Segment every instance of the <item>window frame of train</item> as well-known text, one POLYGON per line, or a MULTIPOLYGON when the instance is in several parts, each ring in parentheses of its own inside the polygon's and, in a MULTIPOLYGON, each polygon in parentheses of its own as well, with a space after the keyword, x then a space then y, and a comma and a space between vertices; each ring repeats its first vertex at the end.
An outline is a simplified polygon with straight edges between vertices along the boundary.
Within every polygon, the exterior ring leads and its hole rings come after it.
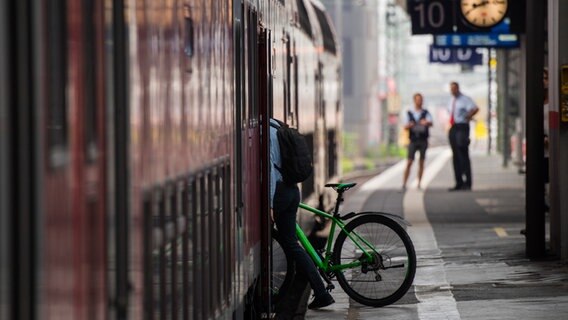
POLYGON ((46 103, 47 129, 47 141, 49 162, 51 169, 60 168, 66 166, 69 160, 68 139, 68 99, 66 91, 68 79, 68 68, 67 23, 67 6, 65 0, 49 0, 46 5, 47 7, 46 21, 47 25, 47 41, 44 42, 47 47, 46 67, 48 80, 46 93, 48 103, 46 103))
MULTIPOLYGON (((107 238, 107 254, 109 274, 113 275, 107 280, 108 286, 108 292, 111 302, 113 316, 120 319, 128 318, 131 287, 129 272, 131 256, 130 243, 130 189, 128 164, 129 166, 129 121, 128 68, 128 56, 129 46, 127 32, 124 0, 113 0, 105 4, 104 14, 105 38, 112 41, 105 41, 104 60, 105 66, 105 101, 112 123, 108 128, 114 139, 109 139, 106 148, 108 152, 108 187, 114 190, 109 197, 109 211, 106 224, 107 238)), ((151 238, 144 248, 152 245, 151 238)), ((143 308, 154 307, 148 303, 143 308)), ((150 197, 146 193, 144 197, 150 197)))
POLYGON ((285 33, 283 40, 285 47, 285 53, 284 57, 285 61, 284 92, 284 97, 285 115, 286 119, 294 119, 295 112, 292 101, 293 97, 292 89, 293 75, 292 77, 293 64, 295 64, 294 58, 292 54, 291 38, 288 33, 285 33))
POLYGON ((13 286, 9 274, 9 263, 11 254, 10 249, 12 247, 10 242, 11 236, 10 229, 11 222, 8 214, 11 203, 11 198, 8 193, 10 184, 8 176, 10 165, 9 153, 11 137, 9 118, 9 82, 8 71, 8 55, 8 5, 5 0, 0 3, 0 71, 0 107, 0 128, 8 128, 0 136, 0 261, 4 262, 0 264, 0 319, 10 319, 11 307, 9 289, 13 286))
POLYGON ((226 156, 214 161, 212 165, 197 172, 155 186, 143 192, 142 206, 143 214, 143 229, 144 319, 192 319, 218 317, 223 311, 222 307, 228 304, 231 298, 232 276, 232 245, 231 215, 230 158, 226 156))
POLYGON ((313 32, 311 24, 309 18, 308 11, 305 5, 304 0, 297 0, 296 3, 297 3, 298 17, 299 21, 298 21, 302 30, 310 37, 308 38, 313 38, 313 32))
POLYGON ((195 55, 195 39, 194 24, 192 12, 192 7, 188 1, 183 4, 183 42, 184 64, 185 73, 186 72, 191 74, 193 71, 192 64, 193 58, 195 55))
POLYGON ((81 0, 84 20, 83 22, 84 44, 83 48, 84 66, 84 88, 85 92, 84 101, 84 111, 85 115, 84 119, 85 141, 85 157, 88 163, 94 163, 98 157, 99 110, 99 96, 97 91, 99 82, 97 79, 97 72, 99 65, 99 60, 97 56, 98 51, 97 44, 97 28, 95 4, 96 0, 81 0))
POLYGON ((259 121, 259 112, 258 90, 259 86, 258 73, 259 69, 258 62, 258 54, 257 45, 259 36, 258 27, 259 29, 258 16, 258 11, 249 8, 246 34, 247 46, 246 50, 247 60, 247 71, 246 73, 247 77, 246 82, 248 87, 247 91, 248 101, 247 107, 248 125, 250 127, 255 127, 259 121))
POLYGON ((313 7, 320 25, 320 29, 322 30, 323 36, 323 43, 324 49, 334 55, 337 53, 335 40, 333 36, 333 33, 331 28, 330 23, 326 14, 325 11, 321 10, 318 6, 312 3, 312 7, 313 7))

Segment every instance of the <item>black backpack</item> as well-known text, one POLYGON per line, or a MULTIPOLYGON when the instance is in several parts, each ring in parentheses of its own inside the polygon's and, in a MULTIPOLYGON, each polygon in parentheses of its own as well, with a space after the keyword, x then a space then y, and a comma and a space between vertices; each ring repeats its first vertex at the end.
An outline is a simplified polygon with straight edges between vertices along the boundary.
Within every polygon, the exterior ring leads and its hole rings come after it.
POLYGON ((275 167, 279 170, 283 177, 284 182, 288 184, 295 184, 304 181, 309 178, 313 171, 313 164, 310 149, 304 136, 298 132, 298 130, 290 127, 281 121, 274 119, 278 122, 279 126, 271 123, 271 126, 277 129, 277 134, 281 157, 281 168, 275 167))
MULTIPOLYGON (((410 129, 410 139, 411 141, 415 141, 419 140, 422 141, 427 140, 429 136, 429 130, 428 126, 416 125, 414 127, 410 129)), ((410 111, 408 111, 408 114, 410 121, 414 122, 417 124, 419 120, 425 119, 426 117, 429 113, 427 110, 423 109, 421 113, 420 117, 418 120, 414 119, 413 113, 410 111)))

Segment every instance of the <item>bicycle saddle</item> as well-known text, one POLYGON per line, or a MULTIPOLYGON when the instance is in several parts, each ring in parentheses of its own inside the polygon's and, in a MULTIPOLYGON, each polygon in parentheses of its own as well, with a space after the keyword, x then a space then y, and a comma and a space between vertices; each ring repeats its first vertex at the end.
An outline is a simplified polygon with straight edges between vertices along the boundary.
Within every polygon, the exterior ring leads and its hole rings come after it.
POLYGON ((325 187, 330 187, 339 192, 342 192, 348 190, 358 184, 356 183, 329 183, 331 184, 326 184, 325 187))

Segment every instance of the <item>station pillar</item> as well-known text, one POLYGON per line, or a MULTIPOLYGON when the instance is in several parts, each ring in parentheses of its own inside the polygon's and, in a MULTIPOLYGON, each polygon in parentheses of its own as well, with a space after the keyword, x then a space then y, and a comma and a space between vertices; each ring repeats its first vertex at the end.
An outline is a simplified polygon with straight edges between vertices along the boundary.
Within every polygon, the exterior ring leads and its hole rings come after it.
POLYGON ((546 255, 545 209, 544 170, 544 114, 543 108, 544 92, 543 78, 545 38, 545 2, 537 1, 527 1, 526 32, 526 41, 523 49, 525 56, 525 98, 526 122, 526 256, 531 259, 539 259, 546 255))
POLYGON ((563 260, 568 260, 568 135, 568 42, 564 41, 568 36, 568 19, 564 19, 568 14, 568 2, 560 0, 548 0, 548 58, 549 80, 549 99, 550 103, 549 122, 550 179, 550 242, 552 251, 563 260), (563 69, 565 70, 562 76, 563 69))

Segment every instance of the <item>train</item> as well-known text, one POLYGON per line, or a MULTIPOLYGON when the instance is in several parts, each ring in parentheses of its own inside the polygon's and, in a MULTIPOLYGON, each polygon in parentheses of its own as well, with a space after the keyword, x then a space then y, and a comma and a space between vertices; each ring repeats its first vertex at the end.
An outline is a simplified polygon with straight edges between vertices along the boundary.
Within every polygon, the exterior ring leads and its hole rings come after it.
MULTIPOLYGON (((268 203, 268 119, 274 116, 303 132, 313 153, 314 175, 300 185, 304 202, 326 208, 332 199, 322 186, 340 177, 342 117, 340 46, 325 6, 317 0, 144 0, 21 0, 0 2, 0 319, 251 319, 265 317, 270 313, 270 209, 268 203)), ((310 216, 302 215, 299 220, 307 231, 314 222, 310 216)))

